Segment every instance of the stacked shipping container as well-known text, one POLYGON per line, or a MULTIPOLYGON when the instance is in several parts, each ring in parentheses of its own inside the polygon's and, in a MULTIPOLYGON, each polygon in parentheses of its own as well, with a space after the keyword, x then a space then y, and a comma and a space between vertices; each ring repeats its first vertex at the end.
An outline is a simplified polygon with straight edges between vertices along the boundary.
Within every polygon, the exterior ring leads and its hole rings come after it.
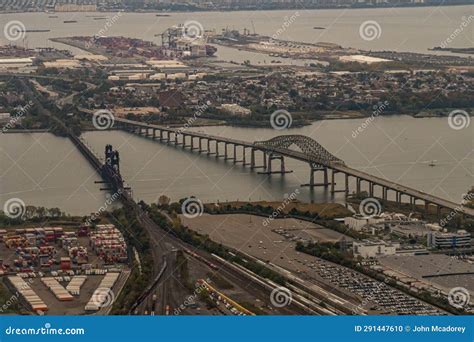
POLYGON ((8 279, 16 289, 17 293, 21 294, 34 311, 47 311, 48 309, 47 305, 43 301, 20 276, 9 276, 8 279))
POLYGON ((45 278, 41 278, 41 280, 50 291, 55 295, 58 300, 63 301, 69 301, 73 300, 73 296, 54 278, 50 277, 43 277, 45 278))

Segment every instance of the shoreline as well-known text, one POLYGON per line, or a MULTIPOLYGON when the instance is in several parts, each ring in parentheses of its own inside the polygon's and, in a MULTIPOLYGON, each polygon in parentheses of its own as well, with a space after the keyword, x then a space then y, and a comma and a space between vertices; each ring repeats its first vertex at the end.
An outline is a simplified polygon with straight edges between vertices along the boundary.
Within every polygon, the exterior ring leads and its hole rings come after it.
MULTIPOLYGON (((300 128, 310 126, 315 122, 339 120, 360 120, 372 117, 371 113, 364 116, 361 112, 361 115, 356 117, 349 117, 343 114, 331 117, 327 117, 319 119, 309 120, 307 124, 295 125, 290 128, 300 128)), ((217 127, 228 127, 245 128, 260 129, 264 128, 271 129, 271 127, 258 125, 237 125, 230 123, 220 123, 216 124, 204 124, 200 125, 198 124, 191 126, 194 128, 217 127)), ((447 114, 443 116, 436 115, 427 113, 418 115, 405 113, 403 114, 396 114, 380 115, 376 117, 410 117, 414 119, 448 118, 448 111, 447 114)), ((29 133, 51 133, 50 129, 10 129, 1 133, 6 134, 11 134, 18 133, 22 134, 29 133)), ((171 128, 177 128, 182 127, 182 125, 174 124, 167 125, 166 123, 161 126, 167 126, 171 128)), ((85 128, 81 131, 84 132, 98 131, 99 130, 85 128)), ((474 117, 474 111, 472 112, 467 112, 470 117, 474 117)), ((108 130, 121 130, 116 128, 112 128, 108 130)))
MULTIPOLYGON (((224 9, 204 9, 182 10, 136 10, 112 9, 91 11, 46 12, 45 10, 29 11, 0 11, 0 14, 17 14, 42 13, 50 15, 52 14, 85 13, 116 13, 118 10, 124 13, 145 14, 167 14, 169 15, 187 13, 201 13, 205 12, 212 13, 235 12, 248 12, 279 11, 283 11, 298 10, 302 8, 295 6, 289 6, 284 8, 264 8, 258 7, 254 8, 224 9)), ((385 9, 389 10, 394 8, 398 9, 403 8, 427 8, 450 7, 469 6, 473 4, 468 1, 462 3, 450 4, 442 2, 438 4, 424 4, 420 3, 412 4, 391 4, 387 6, 358 6, 354 7, 350 6, 316 6, 304 8, 304 11, 329 10, 350 10, 385 9)))

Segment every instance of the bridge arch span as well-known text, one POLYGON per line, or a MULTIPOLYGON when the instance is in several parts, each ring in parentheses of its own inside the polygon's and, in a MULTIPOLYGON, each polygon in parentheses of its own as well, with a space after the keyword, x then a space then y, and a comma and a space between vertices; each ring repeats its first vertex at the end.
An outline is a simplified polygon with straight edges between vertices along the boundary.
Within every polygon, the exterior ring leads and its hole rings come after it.
POLYGON ((333 155, 315 140, 307 136, 301 135, 281 135, 265 141, 258 141, 254 142, 254 145, 272 149, 270 148, 285 149, 290 150, 290 147, 294 145, 297 147, 307 156, 320 161, 323 164, 335 163, 344 164, 342 160, 333 155))

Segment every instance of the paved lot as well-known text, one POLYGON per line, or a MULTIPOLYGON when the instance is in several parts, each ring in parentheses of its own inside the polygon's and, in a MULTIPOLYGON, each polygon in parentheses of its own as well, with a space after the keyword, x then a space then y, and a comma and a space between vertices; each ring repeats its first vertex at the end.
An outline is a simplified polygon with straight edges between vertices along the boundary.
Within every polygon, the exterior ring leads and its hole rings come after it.
MULTIPOLYGON (((415 278, 422 278, 422 276, 452 273, 474 272, 474 265, 442 254, 432 254, 428 255, 408 256, 387 256, 379 259, 381 264, 390 268, 408 275, 415 278)), ((458 275, 438 277, 423 278, 423 281, 430 282, 435 286, 443 288, 447 292, 454 287, 463 287, 469 290, 474 295, 474 274, 469 275, 458 275)))

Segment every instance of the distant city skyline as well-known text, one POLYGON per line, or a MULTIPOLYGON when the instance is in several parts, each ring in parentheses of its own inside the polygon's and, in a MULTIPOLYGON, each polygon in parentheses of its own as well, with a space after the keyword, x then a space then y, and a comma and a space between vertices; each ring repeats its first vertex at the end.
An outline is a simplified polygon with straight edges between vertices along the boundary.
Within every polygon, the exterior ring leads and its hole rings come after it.
POLYGON ((447 5, 471 4, 472 0, 216 0, 212 1, 202 0, 25 0, 10 0, 0 3, 0 11, 20 12, 21 11, 66 11, 70 12, 79 11, 129 10, 160 10, 183 11, 221 10, 270 9, 312 8, 367 7, 404 6, 447 5))

